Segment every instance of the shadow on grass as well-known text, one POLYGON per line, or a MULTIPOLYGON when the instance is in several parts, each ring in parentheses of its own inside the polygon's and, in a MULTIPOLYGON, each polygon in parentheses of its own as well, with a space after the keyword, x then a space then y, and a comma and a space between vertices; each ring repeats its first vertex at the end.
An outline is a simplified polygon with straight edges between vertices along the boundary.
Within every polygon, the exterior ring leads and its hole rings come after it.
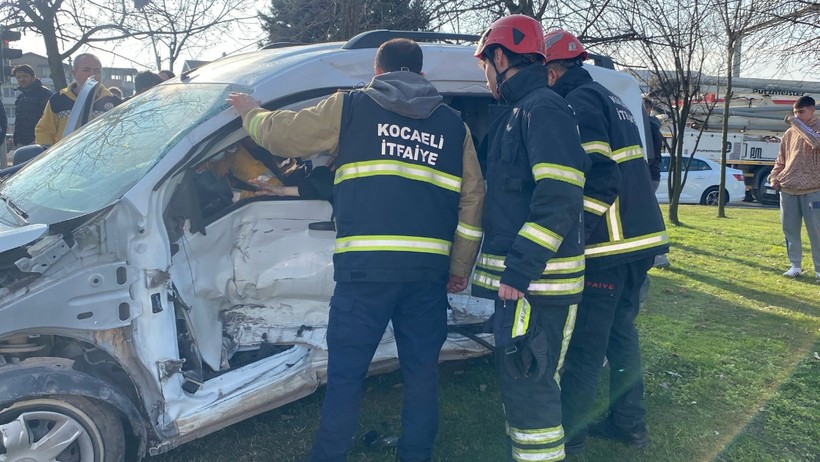
MULTIPOLYGON (((646 382, 647 421, 650 428, 650 447, 640 452, 615 443, 588 438, 584 455, 572 460, 580 462, 642 461, 684 462, 708 460, 737 441, 766 440, 766 447, 752 451, 731 451, 720 461, 753 462, 764 460, 781 460, 790 442, 778 439, 777 430, 769 430, 763 425, 746 427, 762 406, 791 373, 796 363, 805 356, 817 323, 802 322, 813 329, 794 329, 795 322, 783 323, 783 314, 754 310, 696 290, 662 294, 662 289, 676 289, 677 281, 669 277, 653 277, 654 284, 645 310, 639 318, 646 382)), ((492 358, 484 358, 441 364, 441 423, 433 460, 437 462, 495 462, 507 460, 503 416, 492 358)), ((150 458, 147 462, 231 460, 237 462, 263 461, 286 462, 298 460, 307 453, 316 429, 324 392, 323 388, 311 396, 227 428, 158 457, 150 458)), ((402 383, 400 372, 367 378, 358 436, 371 429, 387 434, 399 432, 402 383)), ((382 462, 394 460, 389 452, 365 448, 357 442, 348 458, 348 462, 382 462)), ((606 380, 603 376, 595 407, 602 412, 606 406, 606 380)), ((793 393, 808 403, 816 401, 810 389, 793 393)), ((729 290, 727 281, 710 280, 705 282, 729 290)), ((765 293, 755 291, 741 294, 749 299, 765 293)), ((788 454, 812 448, 802 445, 788 454)))
POLYGON ((686 269, 677 266, 672 271, 689 278, 702 284, 708 285, 737 295, 753 301, 759 302, 764 306, 775 306, 787 311, 791 311, 798 312, 816 319, 818 318, 818 298, 804 298, 796 296, 785 296, 781 294, 774 294, 742 285, 737 280, 727 279, 721 279, 686 269))
MULTIPOLYGON (((820 362, 816 357, 808 356, 795 369, 793 374, 761 408, 759 413, 735 440, 715 457, 714 462, 732 462, 738 460, 763 460, 762 454, 779 454, 778 460, 815 462, 820 459, 820 406, 816 392, 820 389, 820 362)), ((820 341, 816 341, 811 351, 820 351, 820 341)))
MULTIPOLYGON (((758 262, 752 259, 747 259, 725 254, 720 254, 688 245, 675 243, 672 248, 676 251, 684 251, 693 255, 709 257, 719 261, 731 261, 743 266, 743 267, 756 269, 768 275, 780 273, 773 272, 773 268, 759 264, 758 262)), ((678 265, 670 267, 673 271, 678 265)))

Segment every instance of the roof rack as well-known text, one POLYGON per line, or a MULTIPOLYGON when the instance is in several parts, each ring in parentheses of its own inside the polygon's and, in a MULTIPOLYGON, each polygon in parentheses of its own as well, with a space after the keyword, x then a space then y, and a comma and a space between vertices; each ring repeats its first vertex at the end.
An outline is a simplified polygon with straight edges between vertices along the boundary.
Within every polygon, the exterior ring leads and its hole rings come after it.
POLYGON ((275 42, 267 43, 259 49, 267 50, 268 49, 274 49, 283 48, 302 45, 307 45, 303 42, 290 42, 284 41, 282 42, 275 42))
POLYGON ((364 32, 357 35, 346 42, 342 47, 344 49, 360 49, 377 48, 386 41, 396 38, 403 38, 426 42, 450 41, 477 42, 481 37, 476 35, 448 33, 425 31, 415 31, 385 30, 383 29, 364 32))
POLYGON ((602 55, 592 54, 588 54, 588 59, 593 60, 595 66, 610 69, 615 69, 613 61, 611 57, 602 55))

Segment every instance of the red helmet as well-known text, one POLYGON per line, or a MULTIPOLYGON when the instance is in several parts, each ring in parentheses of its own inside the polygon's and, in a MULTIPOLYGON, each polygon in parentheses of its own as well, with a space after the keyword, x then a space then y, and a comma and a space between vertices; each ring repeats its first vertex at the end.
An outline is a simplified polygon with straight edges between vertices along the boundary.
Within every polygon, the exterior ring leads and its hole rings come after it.
POLYGON ((492 23, 482 36, 476 49, 475 56, 480 58, 489 45, 499 45, 514 53, 521 54, 537 54, 546 58, 543 29, 540 23, 533 18, 525 15, 516 14, 501 18, 492 23))
POLYGON ((572 34, 561 29, 557 29, 548 33, 545 38, 546 50, 545 57, 547 62, 558 60, 580 58, 582 61, 587 59, 588 55, 580 41, 572 34))

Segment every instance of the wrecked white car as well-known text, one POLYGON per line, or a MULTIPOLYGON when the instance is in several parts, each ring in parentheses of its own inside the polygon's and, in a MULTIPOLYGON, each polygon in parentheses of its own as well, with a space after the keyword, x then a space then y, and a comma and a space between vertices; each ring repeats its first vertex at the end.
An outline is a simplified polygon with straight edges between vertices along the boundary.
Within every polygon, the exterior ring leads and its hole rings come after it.
MULTIPOLYGON (((301 108, 341 89, 353 89, 371 80, 376 47, 393 36, 435 40, 465 40, 464 36, 379 31, 360 35, 346 43, 280 47, 224 58, 167 82, 101 116, 55 145, 0 186, 0 460, 114 461, 160 453, 231 424, 311 394, 325 381, 327 307, 333 288, 331 259, 335 240, 331 204, 325 200, 245 195, 214 188, 216 175, 205 176, 210 164, 248 141, 237 114, 224 101, 231 90, 251 93, 268 108, 301 108)), ((426 75, 462 114, 480 145, 487 130, 487 105, 493 103, 469 45, 423 44, 426 75)), ((475 335, 492 311, 491 303, 461 294, 451 297, 450 322, 454 327, 441 353, 442 361, 486 354, 486 334, 475 335)), ((638 86, 629 76, 596 66, 590 72, 629 102, 634 113, 642 110, 638 86)), ((372 374, 397 368, 395 343, 389 327, 372 363, 372 374)))

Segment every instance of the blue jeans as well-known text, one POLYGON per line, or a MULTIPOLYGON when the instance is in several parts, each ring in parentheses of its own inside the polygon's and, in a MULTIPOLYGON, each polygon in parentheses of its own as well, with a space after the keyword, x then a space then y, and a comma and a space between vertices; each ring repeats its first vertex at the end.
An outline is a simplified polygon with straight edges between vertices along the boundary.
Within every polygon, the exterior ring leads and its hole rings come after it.
POLYGON ((401 369, 404 379, 404 400, 401 417, 402 433, 398 442, 398 456, 408 460, 423 460, 431 458, 433 446, 438 427, 438 355, 447 335, 447 307, 446 284, 441 282, 386 283, 340 282, 336 286, 331 303, 327 335, 328 351, 328 379, 320 424, 310 456, 310 462, 344 462, 358 428, 363 379, 388 324, 392 320, 401 369))

